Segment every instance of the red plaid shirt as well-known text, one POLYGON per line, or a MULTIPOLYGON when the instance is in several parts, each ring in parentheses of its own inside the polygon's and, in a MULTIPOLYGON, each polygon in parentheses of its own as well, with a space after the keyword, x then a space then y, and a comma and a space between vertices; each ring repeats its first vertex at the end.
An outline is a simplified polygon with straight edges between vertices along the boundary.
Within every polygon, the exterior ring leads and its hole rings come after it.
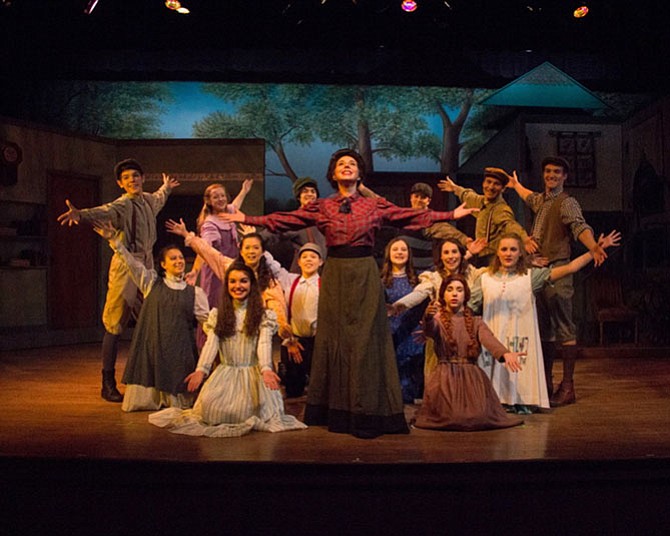
POLYGON ((272 232, 282 232, 316 226, 324 234, 328 247, 345 245, 354 246, 373 246, 375 233, 384 223, 412 230, 418 230, 428 227, 437 221, 453 220, 453 212, 442 212, 399 207, 382 198, 365 198, 357 192, 349 197, 342 196, 339 192, 327 198, 320 198, 302 208, 288 212, 277 212, 264 216, 246 216, 244 223, 252 225, 262 225, 272 232), (351 208, 349 213, 340 212, 340 207, 347 199, 351 208))

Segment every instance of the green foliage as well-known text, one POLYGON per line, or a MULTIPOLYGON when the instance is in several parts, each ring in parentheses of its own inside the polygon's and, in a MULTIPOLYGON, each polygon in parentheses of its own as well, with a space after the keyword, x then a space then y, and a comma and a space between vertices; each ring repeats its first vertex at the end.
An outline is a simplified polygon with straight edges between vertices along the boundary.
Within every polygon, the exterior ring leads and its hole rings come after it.
POLYGON ((310 125, 312 110, 310 90, 309 86, 297 85, 241 84, 228 84, 210 83, 203 86, 204 91, 237 105, 236 113, 232 115, 221 112, 215 112, 194 124, 193 131, 195 137, 214 137, 263 138, 272 149, 277 149, 287 142, 303 145, 311 143, 314 139, 310 125))
POLYGON ((475 102, 485 97, 488 91, 457 88, 424 87, 414 88, 387 86, 325 86, 303 85, 229 84, 206 84, 203 90, 237 106, 233 113, 214 112, 195 124, 193 130, 195 137, 245 137, 265 139, 269 149, 277 154, 287 176, 293 180, 298 177, 291 167, 285 149, 288 143, 307 145, 317 139, 336 146, 356 149, 363 156, 369 170, 374 170, 374 156, 379 155, 389 159, 430 158, 439 164, 441 171, 452 171, 458 166, 462 147, 461 135, 466 132, 468 153, 490 138, 494 132, 490 129, 479 132, 474 126, 465 130, 475 102), (442 132, 438 135, 431 131, 427 118, 437 115, 442 119, 442 132))
POLYGON ((169 135, 160 131, 160 115, 165 111, 165 104, 171 101, 171 94, 167 86, 161 83, 123 83, 88 81, 57 81, 27 89, 23 99, 18 104, 16 114, 23 118, 48 124, 75 132, 118 138, 168 137, 169 135))

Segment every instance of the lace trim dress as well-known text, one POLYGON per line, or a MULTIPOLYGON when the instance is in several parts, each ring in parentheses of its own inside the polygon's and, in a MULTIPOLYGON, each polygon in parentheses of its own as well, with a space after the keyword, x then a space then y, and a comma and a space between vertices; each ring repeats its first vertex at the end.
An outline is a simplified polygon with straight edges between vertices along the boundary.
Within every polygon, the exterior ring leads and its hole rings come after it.
POLYGON ((271 340, 277 325, 275 314, 267 309, 258 336, 249 337, 243 330, 246 307, 246 303, 236 308, 237 329, 234 336, 221 340, 214 331, 218 315, 217 309, 213 309, 205 326, 208 339, 203 349, 196 369, 208 373, 218 352, 221 362, 204 384, 192 410, 168 409, 149 415, 149 423, 168 429, 173 433, 197 436, 220 437, 238 437, 253 431, 278 432, 303 429, 308 427, 293 416, 285 414, 281 391, 268 389, 262 380, 261 369, 271 368, 271 340))

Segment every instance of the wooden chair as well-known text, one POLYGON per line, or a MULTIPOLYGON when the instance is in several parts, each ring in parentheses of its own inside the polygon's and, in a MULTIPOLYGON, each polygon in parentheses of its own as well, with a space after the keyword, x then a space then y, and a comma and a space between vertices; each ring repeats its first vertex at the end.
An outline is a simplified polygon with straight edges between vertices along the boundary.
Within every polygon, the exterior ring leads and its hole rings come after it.
POLYGON ((606 323, 625 324, 632 324, 633 330, 633 341, 636 346, 638 342, 638 312, 630 308, 624 303, 621 282, 619 278, 613 275, 601 274, 594 274, 589 281, 589 290, 591 302, 596 319, 599 325, 599 331, 600 345, 604 345, 604 327, 606 323))

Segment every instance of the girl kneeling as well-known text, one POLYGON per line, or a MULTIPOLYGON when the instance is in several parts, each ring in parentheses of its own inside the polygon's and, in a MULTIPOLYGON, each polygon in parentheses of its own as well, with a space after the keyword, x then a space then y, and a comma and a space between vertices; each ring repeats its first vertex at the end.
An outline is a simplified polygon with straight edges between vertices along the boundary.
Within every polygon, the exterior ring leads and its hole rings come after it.
POLYGON ((468 431, 511 427, 523 423, 520 419, 509 416, 503 408, 486 374, 476 363, 483 344, 511 373, 522 369, 518 359, 526 353, 508 351, 495 337, 479 316, 475 316, 465 304, 470 299, 470 291, 464 276, 455 274, 446 277, 441 285, 436 313, 431 314, 436 307, 429 308, 424 319, 424 329, 427 336, 434 339, 438 365, 426 380, 423 403, 416 415, 415 426, 421 428, 468 431))
POLYGON ((221 363, 204 384, 192 410, 182 411, 172 408, 149 415, 149 422, 179 434, 215 437, 228 437, 244 435, 253 429, 262 431, 275 432, 307 428, 293 416, 285 415, 278 377, 272 369, 272 336, 277 326, 275 314, 263 308, 262 298, 252 269, 241 263, 234 263, 226 270, 219 310, 213 308, 205 328, 208 338, 203 348, 195 371, 185 378, 189 391, 196 391, 210 371, 213 362, 218 352, 221 363))

